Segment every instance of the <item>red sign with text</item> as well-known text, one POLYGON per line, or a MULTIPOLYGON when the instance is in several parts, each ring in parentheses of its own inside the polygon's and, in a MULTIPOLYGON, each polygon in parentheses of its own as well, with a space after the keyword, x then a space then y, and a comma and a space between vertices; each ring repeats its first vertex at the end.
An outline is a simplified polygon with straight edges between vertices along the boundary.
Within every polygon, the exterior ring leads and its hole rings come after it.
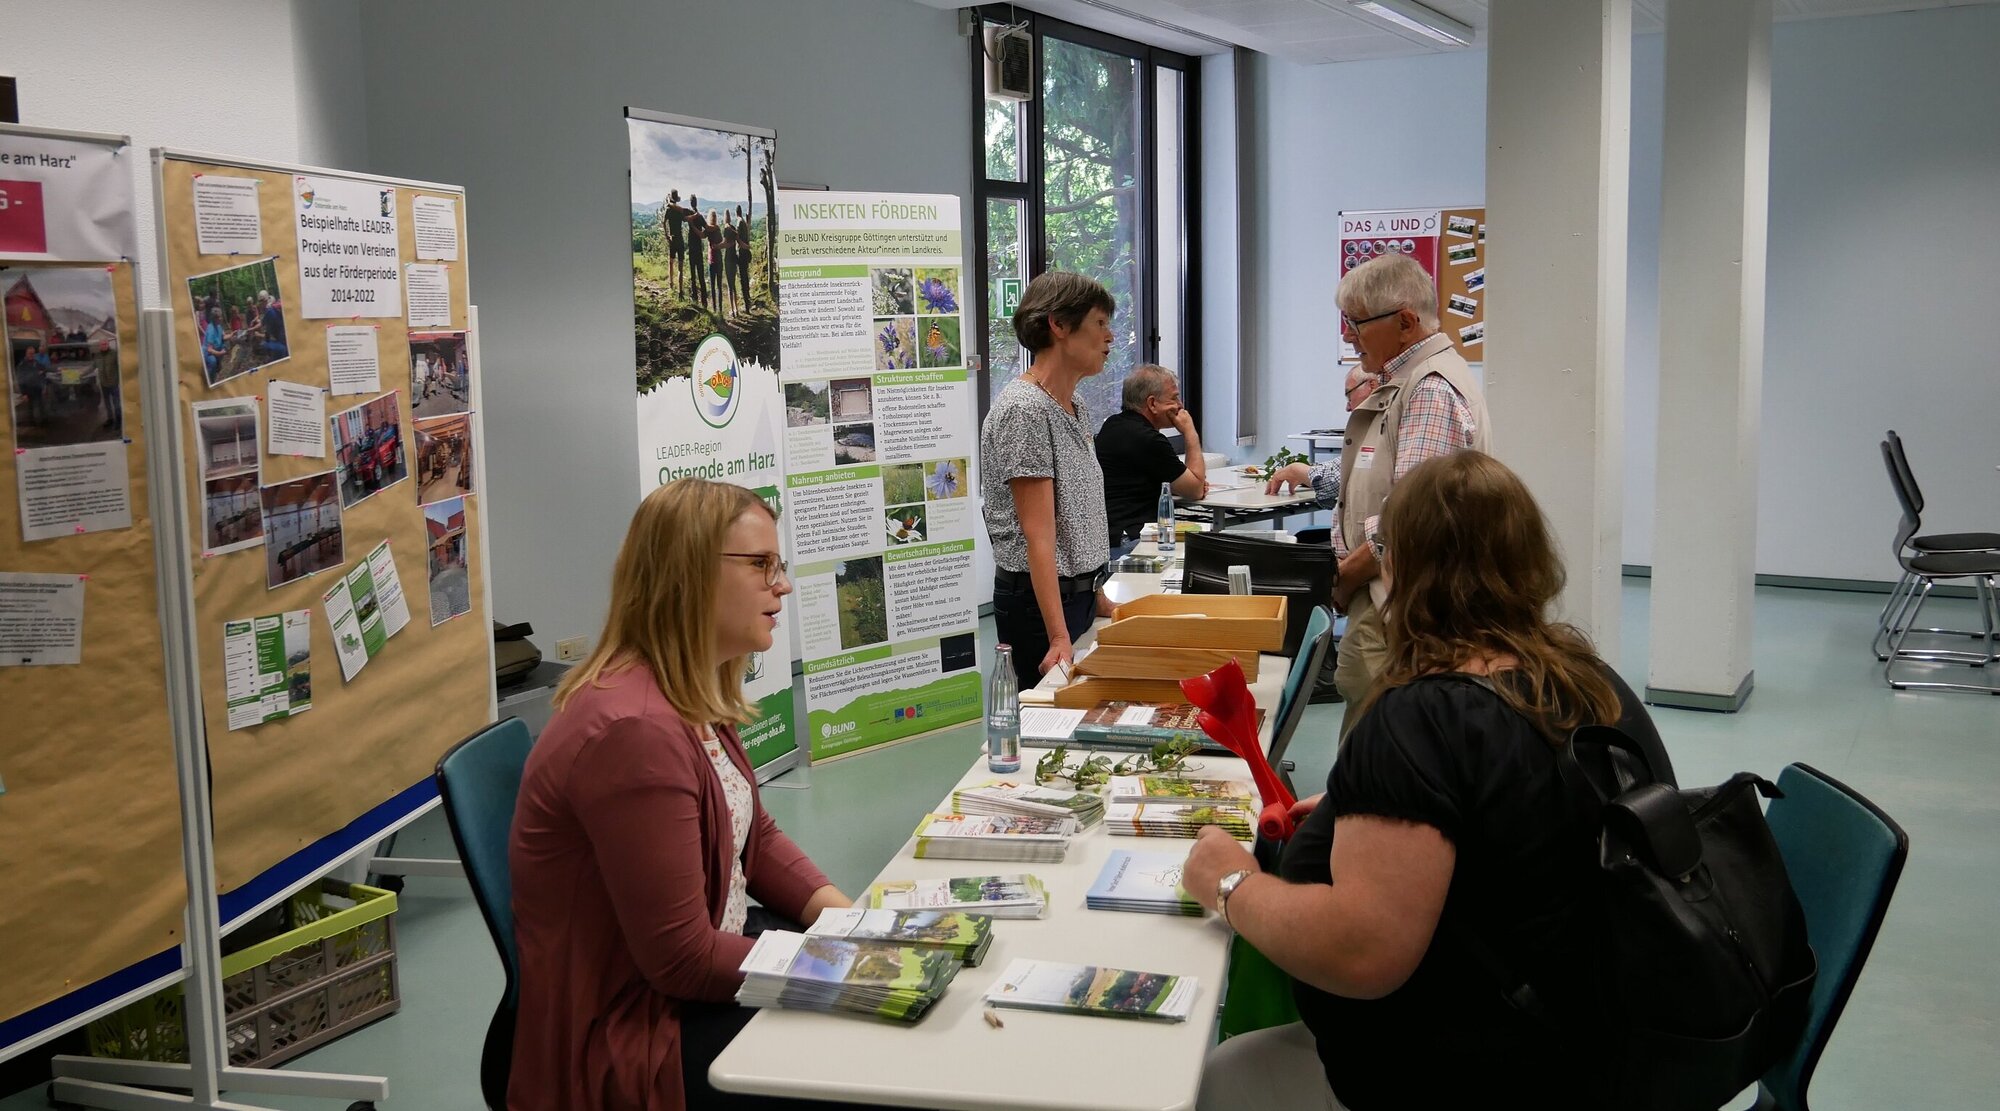
POLYGON ((38 254, 48 252, 42 189, 42 183, 33 181, 0 180, 0 253, 38 254))

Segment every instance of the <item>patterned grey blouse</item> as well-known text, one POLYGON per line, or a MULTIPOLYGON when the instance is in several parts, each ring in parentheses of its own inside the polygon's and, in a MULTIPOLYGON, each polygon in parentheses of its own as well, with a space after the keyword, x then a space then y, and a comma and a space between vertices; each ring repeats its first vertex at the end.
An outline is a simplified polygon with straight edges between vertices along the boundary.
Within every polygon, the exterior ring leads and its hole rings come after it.
POLYGON ((1105 564, 1109 554, 1103 479, 1093 446, 1094 419, 1079 397, 1074 417, 1062 409, 1041 387, 1020 377, 1005 386, 988 413, 981 430, 980 453, 983 512, 997 568, 1021 573, 1028 570, 1027 549, 1009 479, 1053 477, 1055 497, 1057 574, 1066 577, 1094 571, 1105 564))

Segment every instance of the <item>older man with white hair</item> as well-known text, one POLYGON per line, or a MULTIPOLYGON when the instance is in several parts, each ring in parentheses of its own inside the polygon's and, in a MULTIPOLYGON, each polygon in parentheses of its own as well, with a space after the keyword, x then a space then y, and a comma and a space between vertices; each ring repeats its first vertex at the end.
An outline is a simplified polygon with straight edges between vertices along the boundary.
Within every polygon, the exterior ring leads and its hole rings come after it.
POLYGON ((1437 287, 1419 263, 1406 255, 1387 255, 1358 266, 1342 278, 1335 296, 1342 314, 1342 336, 1361 352, 1361 369, 1381 382, 1351 413, 1340 462, 1338 507, 1332 541, 1339 561, 1333 602, 1349 617, 1336 665, 1335 682, 1345 701, 1341 733, 1343 741, 1356 723, 1387 657, 1386 640, 1381 611, 1391 585, 1382 577, 1379 514, 1394 484, 1422 462, 1462 449, 1488 450, 1489 423, 1482 391, 1449 339, 1439 331, 1437 287))

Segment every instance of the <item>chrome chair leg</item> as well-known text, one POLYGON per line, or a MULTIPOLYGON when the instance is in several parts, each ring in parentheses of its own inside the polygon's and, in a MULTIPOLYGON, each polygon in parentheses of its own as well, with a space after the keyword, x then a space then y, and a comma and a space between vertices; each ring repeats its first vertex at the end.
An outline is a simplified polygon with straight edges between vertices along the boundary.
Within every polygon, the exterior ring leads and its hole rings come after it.
POLYGON ((1888 642, 1899 626, 1901 616, 1912 590, 1916 576, 1906 570, 1901 578, 1895 583, 1878 616, 1878 627, 1871 641, 1871 649, 1878 661, 1887 660, 1888 642))
POLYGON ((1905 643, 1935 583, 1930 578, 1919 576, 1920 581, 1915 592, 1917 601, 1906 622, 1898 631, 1882 671, 1885 681, 1892 690, 1951 690, 2000 696, 2000 683, 1956 683, 1932 681, 1898 680, 1893 672, 1899 661, 1922 663, 1958 663, 1982 669, 1995 660, 1996 620, 1993 593, 1997 577, 1985 575, 1977 580, 1976 592, 1980 597, 1984 629, 1981 635, 1983 653, 1933 652, 1904 648, 1905 643))

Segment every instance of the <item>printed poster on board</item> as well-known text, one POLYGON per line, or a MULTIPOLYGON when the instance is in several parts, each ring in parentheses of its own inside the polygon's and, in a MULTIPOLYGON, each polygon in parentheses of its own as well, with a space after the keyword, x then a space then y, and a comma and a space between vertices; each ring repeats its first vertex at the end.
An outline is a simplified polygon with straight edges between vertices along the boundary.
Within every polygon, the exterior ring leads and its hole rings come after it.
POLYGON ((941 195, 787 191, 780 193, 779 282, 785 322, 783 341, 786 483, 811 757, 819 760, 972 720, 983 712, 977 649, 976 549, 985 532, 970 482, 976 437, 975 401, 965 362, 964 267, 958 198, 941 195))
MULTIPOLYGON (((780 450, 783 416, 779 381, 780 335, 771 219, 776 200, 775 138, 770 131, 678 117, 628 113, 639 486, 641 495, 678 478, 692 476, 739 484, 759 493, 779 516, 782 536, 787 512, 780 450)), ((753 767, 761 769, 798 748, 791 690, 792 646, 788 622, 779 622, 772 649, 752 659, 745 677, 745 692, 760 710, 759 719, 740 730, 753 767)))
MULTIPOLYGON (((1442 212, 1436 209, 1340 212, 1339 271, 1341 276, 1373 258, 1388 254, 1404 254, 1415 258, 1435 281, 1438 271, 1439 240, 1442 230, 1442 212)), ((1342 337, 1340 341, 1340 361, 1357 362, 1361 354, 1342 337)))
POLYGON ((132 527, 123 370, 130 352, 120 350, 119 289, 129 292, 137 246, 130 189, 129 147, 119 142, 0 128, 0 337, 7 414, 0 416, 0 447, 12 461, 23 541, 54 541, 84 533, 132 527))

